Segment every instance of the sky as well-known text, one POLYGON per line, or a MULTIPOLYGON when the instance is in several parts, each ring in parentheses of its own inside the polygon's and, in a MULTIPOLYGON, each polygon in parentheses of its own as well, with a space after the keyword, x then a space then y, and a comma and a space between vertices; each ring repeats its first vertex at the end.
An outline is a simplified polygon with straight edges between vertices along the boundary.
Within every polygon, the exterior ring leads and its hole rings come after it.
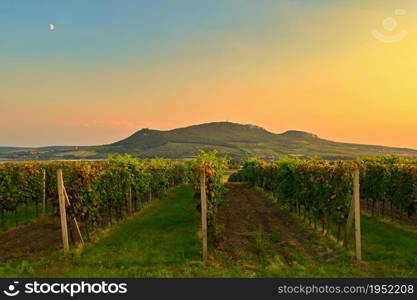
POLYGON ((67 1, 45 0, 1 0, 0 8, 0 146, 91 145, 110 143, 125 138, 141 128, 168 129, 215 121, 228 121, 246 124, 255 124, 277 133, 289 130, 301 130, 314 133, 323 138, 337 141, 417 148, 417 2, 413 0, 256 0, 75 0, 67 1), (55 30, 50 31, 50 24, 55 24, 55 30))

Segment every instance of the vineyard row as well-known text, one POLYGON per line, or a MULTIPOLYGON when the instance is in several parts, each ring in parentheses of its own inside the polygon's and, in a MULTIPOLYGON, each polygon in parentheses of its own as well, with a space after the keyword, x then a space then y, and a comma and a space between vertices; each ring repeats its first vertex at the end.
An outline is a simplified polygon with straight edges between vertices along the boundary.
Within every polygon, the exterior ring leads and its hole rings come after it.
POLYGON ((250 159, 245 162, 242 169, 231 177, 229 181, 245 181, 254 186, 258 186, 271 193, 280 203, 285 204, 316 227, 322 226, 322 231, 328 233, 333 231, 339 241, 344 230, 346 240, 348 218, 351 211, 354 188, 354 174, 357 169, 360 174, 360 197, 374 201, 380 201, 382 205, 394 207, 410 217, 416 213, 417 203, 417 161, 391 157, 355 160, 352 161, 321 161, 315 160, 283 159, 271 162, 267 162, 257 159, 250 159))
POLYGON ((40 162, 6 163, 0 165, 0 216, 3 224, 5 212, 16 212, 21 207, 35 206, 37 213, 44 199, 48 207, 52 207, 52 211, 56 213, 58 208, 57 170, 62 169, 66 192, 71 203, 67 210, 69 218, 76 218, 81 222, 84 233, 88 237, 92 230, 112 223, 123 218, 127 215, 142 208, 144 204, 169 188, 183 183, 188 180, 189 172, 185 164, 164 159, 140 160, 127 156, 118 156, 105 161, 95 162, 40 162))

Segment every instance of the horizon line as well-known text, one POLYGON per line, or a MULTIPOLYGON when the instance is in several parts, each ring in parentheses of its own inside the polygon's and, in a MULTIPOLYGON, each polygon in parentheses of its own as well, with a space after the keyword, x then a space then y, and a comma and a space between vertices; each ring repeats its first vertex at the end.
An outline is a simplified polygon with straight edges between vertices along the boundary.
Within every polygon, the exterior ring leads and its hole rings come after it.
POLYGON ((353 142, 336 141, 320 137, 318 134, 302 130, 294 129, 289 129, 284 131, 280 133, 272 132, 261 126, 249 123, 244 124, 236 122, 228 121, 212 121, 214 122, 209 122, 193 124, 187 126, 177 127, 169 129, 159 129, 144 127, 136 130, 132 133, 126 137, 116 141, 108 143, 91 145, 53 145, 25 146, 14 146, 6 145, 4 146, 0 145, 0 148, 8 148, 31 149, 35 149, 53 147, 92 147, 105 146, 113 144, 126 139, 132 136, 136 133, 140 131, 145 129, 158 131, 164 132, 168 132, 173 130, 184 129, 190 127, 210 124, 219 123, 226 123, 239 125, 246 126, 253 126, 257 128, 262 129, 270 133, 277 135, 281 135, 292 131, 305 133, 313 135, 319 139, 342 144, 352 145, 373 146, 398 149, 417 151, 417 148, 413 148, 398 146, 388 146, 380 144, 372 144, 353 142))

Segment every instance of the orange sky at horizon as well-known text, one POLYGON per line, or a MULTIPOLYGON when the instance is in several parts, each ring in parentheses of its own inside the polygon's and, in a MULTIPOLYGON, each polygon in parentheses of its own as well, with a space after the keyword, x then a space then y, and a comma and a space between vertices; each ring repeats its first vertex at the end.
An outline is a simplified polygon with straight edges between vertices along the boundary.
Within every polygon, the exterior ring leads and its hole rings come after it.
POLYGON ((123 62, 93 65, 70 63, 60 60, 44 66, 14 66, 0 72, 0 79, 5 86, 0 91, 0 98, 5 100, 0 103, 0 146, 93 145, 111 143, 126 137, 142 128, 166 130, 191 125, 216 121, 225 121, 258 125, 272 132, 279 133, 289 130, 303 130, 334 141, 413 148, 417 150, 417 61, 414 56, 417 51, 417 5, 407 0, 404 7, 408 11, 406 16, 395 16, 394 11, 400 3, 380 6, 376 3, 362 8, 360 1, 355 5, 330 5, 318 8, 302 9, 302 5, 289 4, 261 11, 256 16, 263 23, 245 31, 205 32, 203 36, 191 34, 179 41, 172 42, 168 52, 153 53, 153 58, 144 59, 130 51, 123 62), (407 36, 395 43, 383 43, 370 33, 374 27, 387 34, 394 34, 402 29, 408 30, 407 36), (382 28, 380 23, 388 17, 394 17, 399 27, 391 32, 382 28))

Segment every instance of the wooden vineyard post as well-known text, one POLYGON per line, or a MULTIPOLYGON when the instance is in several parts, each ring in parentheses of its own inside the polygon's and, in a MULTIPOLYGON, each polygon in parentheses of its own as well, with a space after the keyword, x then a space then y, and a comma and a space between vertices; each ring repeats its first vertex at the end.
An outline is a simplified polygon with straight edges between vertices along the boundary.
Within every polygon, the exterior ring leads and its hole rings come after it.
POLYGON ((203 169, 201 173, 200 191, 201 193, 201 211, 202 233, 202 252, 203 260, 206 261, 207 257, 207 204, 206 185, 205 170, 203 169))
POLYGON ((65 207, 66 205, 63 182, 62 169, 58 169, 57 172, 57 178, 58 190, 59 200, 60 216, 61 224, 62 236, 64 253, 67 253, 69 250, 68 229, 67 226, 66 209, 65 207))
MULTIPOLYGON (((84 241, 82 236, 78 222, 75 216, 74 215, 73 220, 74 222, 82 245, 84 245, 84 241)), ((71 205, 69 199, 68 195, 66 191, 64 183, 63 184, 63 190, 66 201, 69 207, 71 205)))
POLYGON ((353 217, 355 209, 354 210, 355 204, 355 200, 354 202, 355 197, 354 194, 356 193, 353 193, 351 200, 349 213, 345 230, 344 237, 343 245, 346 249, 347 248, 350 235, 353 221, 353 217))
POLYGON ((131 185, 129 185, 127 194, 128 208, 128 213, 130 216, 133 212, 132 197, 132 190, 131 185))
POLYGON ((360 208, 360 194, 359 169, 356 169, 354 175, 354 196, 355 224, 355 233, 356 249, 355 253, 357 262, 361 262, 362 260, 361 247, 361 222, 360 217, 361 219, 360 208))
POLYGON ((44 168, 42 171, 43 178, 42 176, 42 215, 45 215, 46 213, 46 171, 44 168))

